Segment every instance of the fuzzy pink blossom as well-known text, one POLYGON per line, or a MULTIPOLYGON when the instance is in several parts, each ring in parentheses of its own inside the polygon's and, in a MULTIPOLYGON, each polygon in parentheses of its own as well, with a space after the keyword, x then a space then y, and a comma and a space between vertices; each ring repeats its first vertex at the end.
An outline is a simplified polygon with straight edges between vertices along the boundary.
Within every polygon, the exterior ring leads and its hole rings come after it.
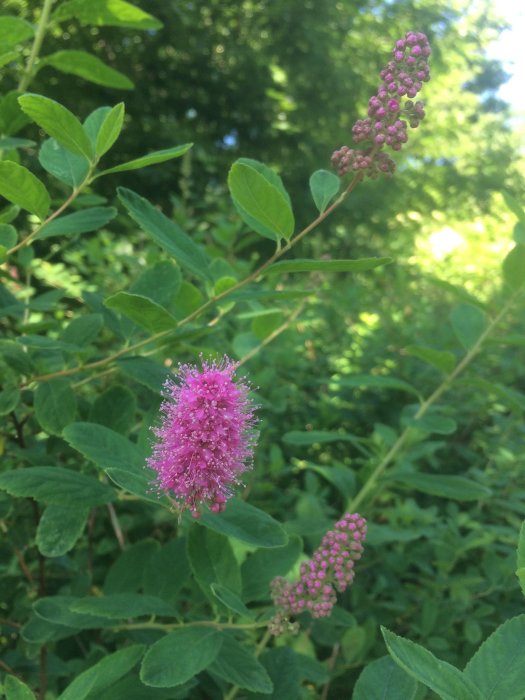
POLYGON ((255 406, 250 396, 250 387, 242 380, 233 380, 238 365, 225 356, 220 362, 202 362, 202 368, 192 365, 179 365, 177 381, 167 379, 163 394, 165 398, 161 406, 162 423, 152 429, 157 439, 147 465, 157 473, 156 488, 172 495, 182 510, 190 509, 195 518, 199 516, 201 505, 208 505, 213 512, 223 511, 226 502, 233 494, 235 486, 241 484, 240 475, 251 467, 256 436, 255 406))
POLYGON ((310 560, 303 562, 300 568, 300 578, 298 582, 290 582, 282 577, 276 577, 271 584, 272 599, 277 610, 268 627, 273 634, 278 635, 286 631, 297 631, 297 623, 290 623, 289 618, 308 610, 314 618, 329 617, 336 602, 336 592, 343 592, 354 581, 354 562, 360 559, 364 548, 362 543, 366 536, 367 527, 365 519, 357 513, 351 514, 347 513, 335 524, 334 529, 327 532, 310 560))

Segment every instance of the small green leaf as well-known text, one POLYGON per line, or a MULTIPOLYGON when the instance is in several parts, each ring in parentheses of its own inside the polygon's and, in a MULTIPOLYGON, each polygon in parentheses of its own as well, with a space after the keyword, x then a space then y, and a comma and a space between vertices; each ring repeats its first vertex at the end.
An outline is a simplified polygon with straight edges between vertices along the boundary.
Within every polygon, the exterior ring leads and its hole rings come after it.
POLYGON ((368 258, 352 260, 304 260, 298 259, 281 261, 274 264, 267 268, 264 274, 280 274, 298 272, 356 272, 367 271, 392 262, 392 258, 385 257, 383 258, 368 258))
POLYGON ((450 664, 437 658, 422 646, 394 634, 385 628, 380 627, 388 650, 391 656, 400 667, 413 677, 431 689, 443 700, 483 700, 481 694, 475 685, 466 675, 450 664))
POLYGON ((16 229, 12 226, 8 224, 0 224, 0 245, 7 249, 12 248, 16 243, 18 238, 16 229))
POLYGON ((448 435, 454 433, 457 429, 457 423, 453 418, 443 415, 439 406, 432 406, 425 414, 416 418, 418 412, 421 407, 418 405, 407 405, 402 409, 401 420, 402 426, 409 426, 423 432, 436 433, 444 435, 448 435))
POLYGON ((33 603, 33 610, 40 619, 53 623, 73 628, 74 630, 87 629, 94 629, 98 627, 102 627, 108 622, 103 618, 99 618, 91 615, 75 613, 70 610, 70 606, 77 599, 71 596, 61 595, 55 595, 53 596, 41 598, 33 603))
POLYGON ((75 419, 76 409, 76 398, 70 383, 66 379, 60 378, 56 378, 40 384, 37 388, 35 394, 35 413, 38 421, 44 430, 51 434, 60 435, 63 429, 75 419))
POLYGON ((355 685, 352 700, 414 700, 417 696, 418 682, 404 671, 389 656, 385 656, 368 663, 361 673, 355 685))
POLYGON ((275 173, 272 179, 265 170, 250 162, 237 161, 232 167, 228 176, 228 184, 232 199, 242 219, 254 230, 261 235, 274 240, 282 238, 289 239, 294 231, 294 218, 289 198, 283 190, 275 184, 275 173))
POLYGON ((519 615, 508 620, 498 627, 479 648, 467 664, 463 674, 478 687, 483 698, 490 698, 490 700, 523 700, 525 685, 525 615, 519 615))
POLYGON ((133 89, 134 85, 128 77, 122 73, 108 66, 97 57, 84 51, 72 50, 62 50, 45 57, 39 64, 39 69, 46 66, 51 66, 62 73, 74 75, 96 84, 111 88, 128 90, 133 89))
POLYGON ((174 608, 157 597, 130 592, 115 593, 98 597, 88 597, 75 600, 71 605, 70 609, 75 612, 113 619, 123 619, 155 615, 174 616, 176 612, 174 608))
POLYGON ((16 387, 6 387, 5 389, 0 391, 0 416, 4 416, 9 414, 15 409, 19 402, 21 397, 19 389, 16 387))
POLYGON ((96 697, 98 692, 110 686, 125 675, 138 663, 144 652, 144 644, 135 644, 106 655, 98 662, 76 677, 58 698, 58 700, 84 700, 89 696, 96 697))
POLYGON ((84 25, 125 27, 134 29, 149 30, 160 29, 163 25, 159 20, 132 4, 123 0, 70 0, 60 4, 53 14, 53 19, 59 22, 71 19, 77 20, 84 25))
POLYGON ((330 202, 339 191, 340 185, 340 179, 335 174, 325 170, 318 170, 311 175, 309 182, 311 193, 315 204, 320 213, 324 212, 330 202))
POLYGON ((2 46, 14 47, 30 38, 34 36, 34 30, 32 25, 28 22, 20 18, 12 16, 5 15, 0 17, 0 39, 2 46))
POLYGON ((2 97, 0 97, 0 132, 5 136, 14 135, 30 121, 20 108, 18 101, 20 94, 17 90, 11 90, 2 97))
POLYGON ((71 152, 78 155, 82 155, 91 160, 93 153, 91 142, 78 119, 65 107, 52 99, 39 95, 29 93, 19 97, 19 103, 23 111, 34 121, 50 136, 71 152))
POLYGON ((253 651, 230 635, 222 634, 223 641, 219 653, 209 668, 209 672, 236 686, 253 692, 267 694, 271 693, 273 689, 273 684, 265 668, 256 658, 253 651))
POLYGON ((181 266, 185 267, 196 276, 207 281, 212 281, 208 259, 203 250, 178 226, 163 214, 147 200, 129 189, 119 187, 118 192, 119 198, 127 209, 131 217, 153 240, 170 254, 174 256, 181 266))
POLYGON ((186 549, 186 538, 179 537, 168 542, 153 554, 143 572, 143 589, 145 594, 158 597, 172 604, 176 602, 180 590, 190 577, 191 571, 186 549))
POLYGON ((441 351, 427 347, 415 345, 410 345, 405 348, 405 352, 409 355, 416 357, 436 368, 445 374, 449 374, 454 368, 456 363, 456 359, 453 353, 446 351, 441 351))
POLYGON ((106 427, 94 423, 78 422, 69 425, 63 432, 63 438, 75 449, 98 466, 104 469, 111 468, 121 469, 134 472, 143 472, 145 457, 137 446, 121 435, 106 427))
POLYGON ((66 468, 42 466, 43 467, 28 467, 5 472, 0 475, 0 488, 15 497, 31 497, 38 501, 51 504, 68 505, 74 503, 81 507, 88 507, 112 502, 116 496, 114 489, 87 475, 66 468))
POLYGON ((191 527, 187 540, 187 554, 192 572, 199 586, 210 601, 217 603, 211 588, 211 584, 216 583, 221 584, 235 593, 241 593, 241 583, 240 570, 234 555, 230 542, 226 536, 202 527, 191 527))
MULTIPOLYGON (((83 156, 76 155, 60 144, 56 140, 51 138, 43 142, 39 152, 39 161, 42 167, 55 178, 67 185, 73 188, 78 188, 84 181, 89 171, 89 161, 83 156)), ((55 224, 53 220, 48 226, 55 224)), ((74 216, 74 214, 67 216, 74 216)))
POLYGON ((344 432, 310 430, 312 431, 289 431, 283 435, 282 439, 284 443, 296 446, 305 446, 319 443, 320 444, 336 442, 349 442, 353 444, 359 444, 364 440, 356 435, 344 432))
POLYGON ((96 398, 92 406, 90 414, 90 418, 93 422, 107 427, 121 434, 126 434, 133 426, 136 420, 137 402, 134 394, 126 387, 116 384, 111 386, 96 398))
POLYGON ((38 216, 41 221, 45 219, 50 207, 50 197, 46 188, 42 182, 26 168, 11 161, 0 161, 0 196, 2 196, 10 202, 38 216))
POLYGON ((169 376, 169 370, 159 363, 147 357, 132 357, 128 358, 122 358, 116 362, 120 370, 124 375, 141 384, 147 387, 156 393, 160 393, 164 384, 169 376))
POLYGON ((108 151, 109 151, 120 135, 123 126, 125 111, 125 107, 124 103, 119 103, 113 107, 109 113, 105 117, 98 132, 96 143, 96 154, 99 158, 108 151))
POLYGON ((228 608, 239 615, 245 617, 252 617, 252 613, 250 611, 244 604, 238 595, 237 595, 224 585, 217 583, 212 583, 210 587, 216 598, 228 608))
POLYGON ((33 141, 28 139, 13 137, 4 137, 0 139, 0 149, 6 150, 10 149, 27 148, 35 146, 37 144, 33 141))
MULTIPOLYGON (((35 700, 35 696, 29 687, 15 676, 13 675, 9 675, 5 677, 4 684, 5 700, 35 700)), ((1 30, 1 23, 0 25, 0 32, 1 30)))
POLYGON ((315 680, 310 678, 304 678, 315 683, 326 683, 329 678, 328 674, 320 675, 325 669, 317 660, 298 654, 288 646, 283 647, 275 647, 264 652, 260 658, 261 663, 267 671, 273 685, 273 692, 263 694, 259 692, 255 697, 259 700, 264 697, 268 700, 298 700, 301 696, 301 678, 308 674, 312 669, 316 669, 311 675, 315 675, 315 680))
POLYGON ((509 210, 513 213, 521 224, 525 226, 525 211, 515 197, 508 192, 503 192, 503 197, 506 204, 509 210))
POLYGON ((142 663, 140 674, 140 679, 145 685, 155 687, 175 687, 189 680, 208 667, 217 657, 223 641, 223 637, 218 631, 204 627, 186 627, 172 632, 154 643, 147 652, 142 663))
POLYGON ((487 319, 485 314, 479 307, 469 304, 461 303, 454 307, 450 315, 450 319, 455 335, 466 350, 470 350, 475 345, 487 326, 487 319))
POLYGON ((56 557, 64 555, 73 548, 84 529, 89 512, 88 508, 82 508, 77 505, 49 504, 45 509, 39 521, 36 536, 36 543, 41 554, 47 557, 56 557))
POLYGON ((515 292, 522 288, 525 282, 525 245, 517 244, 507 255, 503 262, 503 277, 504 281, 511 291, 515 292))
POLYGON ((77 235, 98 230, 103 227, 117 215, 117 209, 113 207, 92 207, 56 218, 44 226, 42 228, 35 237, 35 239, 40 239, 58 236, 77 235))
POLYGON ((291 535, 287 544, 281 547, 270 549, 260 549, 248 556, 241 566, 243 601, 270 599, 270 581, 277 576, 285 576, 292 568, 297 561, 302 551, 302 539, 296 535, 291 535))
POLYGON ((320 475, 335 487, 336 491, 340 493, 345 499, 349 499, 355 494, 356 486, 356 479, 354 471, 348 467, 335 465, 331 466, 324 466, 307 463, 307 467, 320 475))
POLYGON ((280 547, 287 543, 287 536, 281 525, 268 514, 237 498, 232 498, 227 504, 224 512, 218 513, 204 512, 197 523, 225 535, 259 547, 268 548, 280 547))
POLYGON ((123 292, 118 292, 105 300, 105 306, 121 313, 138 325, 144 328, 151 333, 157 333, 165 331, 174 330, 177 325, 177 321, 168 311, 158 304, 145 296, 123 292))
POLYGON ((134 283, 130 286, 130 293, 144 296, 161 305, 167 307, 172 304, 180 289, 182 281, 181 270, 170 261, 165 260, 157 263, 147 268, 134 283))
POLYGON ((414 490, 445 498, 462 501, 479 500, 489 497, 492 493, 490 489, 483 485, 464 477, 452 475, 435 475, 411 473, 398 473, 391 476, 395 482, 414 490))
POLYGON ((101 314, 88 314, 74 318, 61 334, 61 338, 64 342, 76 345, 83 349, 91 343, 97 337, 103 326, 103 318, 101 314))
POLYGON ((156 540, 148 539, 141 539, 137 542, 129 546, 124 550, 120 554, 112 563, 106 575, 103 587, 104 592, 107 596, 119 593, 136 593, 142 587, 143 573, 147 567, 149 567, 153 556, 159 551, 160 545, 156 540))
MULTIPOLYGON (((113 167, 97 173, 95 179, 110 174, 135 170, 164 162, 184 155, 193 145, 193 143, 188 143, 167 149, 152 152, 144 156, 113 167)), ((123 190, 126 188, 119 188, 123 190)))

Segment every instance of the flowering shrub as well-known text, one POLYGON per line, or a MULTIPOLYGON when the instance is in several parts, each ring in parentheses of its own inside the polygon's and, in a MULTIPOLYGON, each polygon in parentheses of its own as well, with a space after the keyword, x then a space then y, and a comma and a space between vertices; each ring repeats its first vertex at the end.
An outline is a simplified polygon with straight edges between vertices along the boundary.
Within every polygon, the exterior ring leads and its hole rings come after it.
MULTIPOLYGON (((524 344, 521 315, 513 312, 523 301, 525 255, 522 206, 509 194, 505 199, 518 224, 503 263, 501 289, 489 304, 452 285, 434 283, 448 295, 420 310, 410 267, 388 277, 391 257, 378 254, 372 236, 362 256, 334 258, 351 246, 329 216, 362 191, 369 197, 381 181, 363 184, 365 177, 394 173, 387 147, 397 152, 426 114, 416 96, 429 78, 427 35, 413 30, 397 41, 367 115, 351 129, 355 149, 343 145, 331 158, 337 173, 319 169, 309 178, 309 194, 317 213, 306 226, 278 172, 256 159, 240 157, 231 166, 226 180, 231 202, 213 201, 212 224, 200 221, 185 194, 191 187, 191 142, 120 158, 127 126, 124 102, 84 112, 87 90, 75 112, 36 90, 42 69, 51 69, 111 90, 131 90, 130 78, 91 53, 75 48, 48 53, 46 41, 59 37, 77 42, 88 24, 108 62, 117 55, 98 28, 158 32, 162 22, 126 0, 43 0, 31 17, 0 16, 1 60, 18 80, 0 101, 0 236, 2 337, 0 341, 1 488, 1 643, 0 678, 6 699, 75 700, 286 698, 355 698, 422 698, 427 691, 453 700, 520 700, 525 695, 524 619, 518 587, 524 590, 525 532, 519 532, 517 581, 513 576, 524 485, 521 464, 525 399, 518 386, 506 387, 516 369, 513 349, 524 344), (174 215, 166 203, 147 199, 138 184, 158 194, 153 174, 117 186, 100 184, 182 158, 174 215), (375 319, 364 300, 374 302, 394 326, 389 341, 374 332, 375 319), (398 360, 386 355, 402 338, 398 360), (412 360, 402 379, 393 373, 412 360)), ((213 5, 202 4, 203 26, 213 25, 213 5)), ((275 90, 284 115, 294 102, 275 90)), ((285 86, 287 77, 273 64, 276 85, 285 86)), ((218 65, 224 57, 222 43, 211 52, 218 65)), ((197 3, 178 6, 182 20, 197 3)), ((235 133, 219 146, 235 149, 235 133)), ((396 187, 410 184, 401 171, 396 187)))

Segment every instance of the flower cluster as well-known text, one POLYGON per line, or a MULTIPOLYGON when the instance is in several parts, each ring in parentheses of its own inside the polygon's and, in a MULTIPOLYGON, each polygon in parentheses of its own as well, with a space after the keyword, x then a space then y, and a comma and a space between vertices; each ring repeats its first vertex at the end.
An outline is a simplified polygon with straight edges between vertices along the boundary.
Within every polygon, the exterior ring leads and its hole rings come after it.
POLYGON ((388 146, 397 152, 408 139, 407 127, 416 128, 424 117, 425 113, 422 102, 413 100, 426 82, 430 79, 428 60, 431 50, 426 34, 419 32, 407 32, 405 38, 397 41, 393 50, 393 58, 380 73, 382 82, 378 89, 377 94, 370 98, 367 118, 358 120, 352 128, 353 143, 372 142, 371 146, 364 151, 355 150, 344 146, 333 153, 332 164, 341 176, 349 172, 364 171, 367 175, 374 177, 381 172, 391 175, 396 167, 388 155, 379 152, 383 146, 388 146), (409 98, 402 103, 405 96, 409 98))
POLYGON ((342 592, 352 583, 354 576, 354 562, 360 558, 363 551, 363 541, 366 535, 366 520, 357 513, 344 515, 335 525, 334 529, 326 533, 320 545, 309 561, 303 562, 300 569, 300 580, 292 584, 282 577, 275 578, 271 584, 272 598, 277 611, 269 626, 270 631, 276 635, 296 629, 296 623, 290 626, 289 617, 308 610, 314 618, 329 617, 336 600, 336 591, 342 592))
POLYGON ((162 423, 152 429, 158 439, 147 465, 157 473, 156 488, 172 494, 182 510, 190 509, 196 518, 203 503, 215 512, 222 511, 228 498, 233 494, 233 486, 240 484, 239 475, 250 468, 256 436, 254 411, 256 407, 251 400, 249 386, 241 380, 233 380, 238 365, 225 357, 219 362, 202 362, 202 369, 192 365, 179 365, 178 382, 168 379, 164 388, 165 401, 161 404, 162 423))

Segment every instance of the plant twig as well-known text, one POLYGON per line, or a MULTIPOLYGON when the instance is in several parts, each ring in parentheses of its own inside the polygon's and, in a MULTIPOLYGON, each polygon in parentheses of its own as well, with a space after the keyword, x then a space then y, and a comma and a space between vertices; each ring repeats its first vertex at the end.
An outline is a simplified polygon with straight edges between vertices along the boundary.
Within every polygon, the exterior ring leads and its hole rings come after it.
POLYGON ((23 92, 27 89, 33 77, 33 70, 35 62, 38 58, 43 41, 48 27, 51 8, 55 0, 44 0, 44 1, 37 29, 26 66, 18 85, 18 91, 23 92))

